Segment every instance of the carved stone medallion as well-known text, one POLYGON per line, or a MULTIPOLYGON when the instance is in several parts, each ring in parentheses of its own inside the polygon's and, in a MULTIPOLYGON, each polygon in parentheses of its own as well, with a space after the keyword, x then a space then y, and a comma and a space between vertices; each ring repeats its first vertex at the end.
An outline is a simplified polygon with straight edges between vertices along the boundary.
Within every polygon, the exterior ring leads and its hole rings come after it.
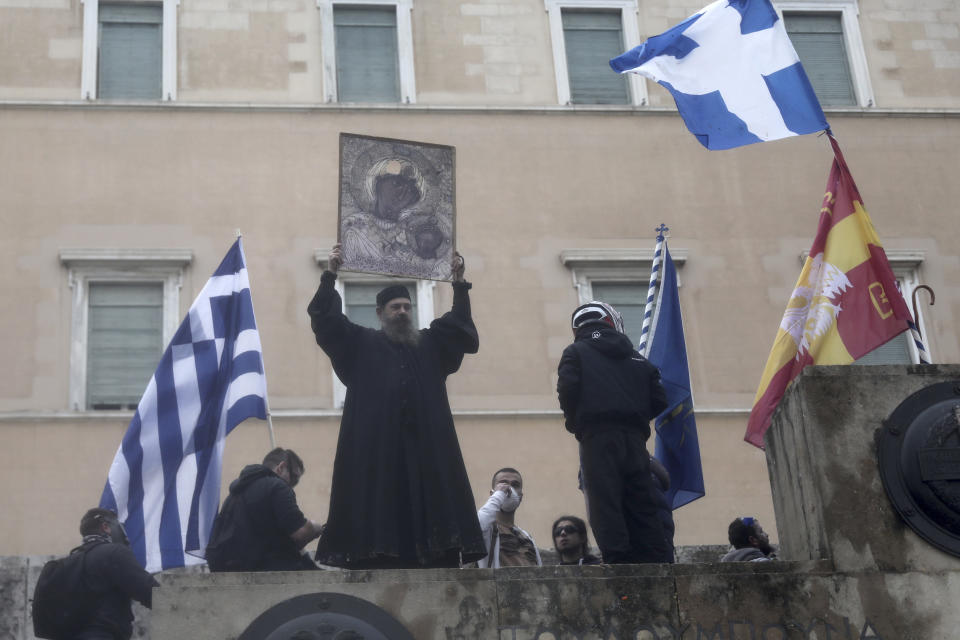
POLYGON ((878 438, 878 454, 880 474, 888 496, 899 514, 916 533, 933 545, 960 558, 960 381, 932 385, 913 394, 899 405, 885 422, 878 438))
POLYGON ((275 605, 256 618, 237 640, 413 640, 412 635, 386 611, 367 601, 349 595, 334 593, 316 593, 295 597, 275 605))

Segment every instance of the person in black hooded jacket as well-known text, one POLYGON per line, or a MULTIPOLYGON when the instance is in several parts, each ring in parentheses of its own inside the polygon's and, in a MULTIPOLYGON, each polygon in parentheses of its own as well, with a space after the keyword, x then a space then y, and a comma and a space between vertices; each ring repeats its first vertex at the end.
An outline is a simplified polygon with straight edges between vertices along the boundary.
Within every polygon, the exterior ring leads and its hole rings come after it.
POLYGON ((319 568, 300 550, 310 541, 320 536, 324 527, 306 518, 298 506, 293 489, 304 472, 303 462, 296 453, 289 449, 277 448, 266 454, 262 464, 246 465, 237 479, 230 484, 229 493, 214 523, 206 553, 206 558, 212 572, 227 571, 285 571, 308 570, 319 568))
POLYGON ((559 366, 557 390, 567 429, 579 439, 584 489, 590 523, 605 564, 671 563, 673 559, 654 498, 649 455, 645 446, 650 434, 649 421, 667 408, 666 397, 658 369, 637 352, 623 330, 622 319, 613 306, 594 300, 577 308, 571 317, 575 341, 564 350, 559 366))

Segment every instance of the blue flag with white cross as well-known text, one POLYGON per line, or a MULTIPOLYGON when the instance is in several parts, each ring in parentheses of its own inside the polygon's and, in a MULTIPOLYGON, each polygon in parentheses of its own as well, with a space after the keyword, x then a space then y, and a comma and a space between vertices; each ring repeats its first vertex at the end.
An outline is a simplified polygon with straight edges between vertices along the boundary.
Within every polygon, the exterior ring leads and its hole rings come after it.
POLYGON ((610 61, 610 66, 618 73, 634 72, 654 80, 670 92, 688 129, 707 149, 726 149, 754 143, 821 131, 829 128, 818 100, 783 24, 769 0, 717 0, 681 23, 610 61))

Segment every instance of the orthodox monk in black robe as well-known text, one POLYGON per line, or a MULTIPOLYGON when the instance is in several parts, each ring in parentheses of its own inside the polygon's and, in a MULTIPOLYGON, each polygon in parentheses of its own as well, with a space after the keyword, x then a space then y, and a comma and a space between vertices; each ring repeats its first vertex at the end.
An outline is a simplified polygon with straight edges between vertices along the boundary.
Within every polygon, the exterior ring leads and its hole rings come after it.
POLYGON ((377 313, 383 329, 375 330, 352 323, 342 313, 341 298, 333 286, 342 260, 341 246, 336 244, 318 290, 308 308, 316 341, 331 359, 335 372, 347 388, 335 461, 327 526, 318 546, 316 559, 323 564, 359 569, 372 568, 455 567, 485 556, 473 498, 453 422, 445 386, 446 377, 458 370, 465 354, 478 352, 478 336, 471 317, 468 291, 472 285, 463 280, 463 258, 454 257, 453 309, 419 332, 412 326, 410 294, 400 285, 389 286, 377 295, 377 313))

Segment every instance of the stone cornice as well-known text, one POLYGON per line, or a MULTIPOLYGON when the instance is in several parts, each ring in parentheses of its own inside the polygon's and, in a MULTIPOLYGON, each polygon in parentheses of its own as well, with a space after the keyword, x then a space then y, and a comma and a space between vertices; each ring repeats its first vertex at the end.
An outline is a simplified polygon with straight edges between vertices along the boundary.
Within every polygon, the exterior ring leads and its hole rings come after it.
POLYGON ((60 262, 68 266, 79 264, 112 264, 127 263, 146 264, 150 263, 174 266, 181 266, 189 264, 192 260, 193 255, 191 249, 157 249, 135 248, 66 248, 59 251, 60 262))

